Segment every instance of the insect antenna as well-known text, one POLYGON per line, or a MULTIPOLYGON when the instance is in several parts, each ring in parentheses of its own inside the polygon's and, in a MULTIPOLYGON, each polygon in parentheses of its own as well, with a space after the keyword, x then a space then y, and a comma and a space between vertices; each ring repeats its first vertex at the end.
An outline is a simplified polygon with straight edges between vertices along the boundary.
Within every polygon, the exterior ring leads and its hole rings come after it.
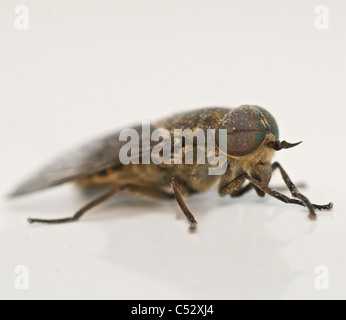
POLYGON ((270 141, 267 145, 272 148, 278 151, 282 149, 286 149, 294 147, 302 143, 302 141, 295 143, 289 143, 285 141, 281 141, 281 142, 277 140, 275 141, 270 141))

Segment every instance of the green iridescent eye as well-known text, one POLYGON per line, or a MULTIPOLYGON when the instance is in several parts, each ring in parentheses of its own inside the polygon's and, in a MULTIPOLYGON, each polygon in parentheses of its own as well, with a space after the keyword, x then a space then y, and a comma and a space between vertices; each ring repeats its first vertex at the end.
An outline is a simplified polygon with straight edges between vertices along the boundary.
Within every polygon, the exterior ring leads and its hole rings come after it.
POLYGON ((230 156, 242 157, 253 153, 263 142, 267 134, 273 133, 277 140, 279 136, 278 127, 275 120, 269 112, 264 109, 257 106, 241 106, 236 108, 226 115, 224 119, 220 122, 219 129, 227 129, 227 135, 220 135, 219 142, 224 143, 227 139, 227 154, 230 156))
POLYGON ((277 141, 279 138, 279 131, 278 126, 273 116, 266 110, 260 107, 256 107, 264 116, 269 125, 270 131, 275 137, 277 141))

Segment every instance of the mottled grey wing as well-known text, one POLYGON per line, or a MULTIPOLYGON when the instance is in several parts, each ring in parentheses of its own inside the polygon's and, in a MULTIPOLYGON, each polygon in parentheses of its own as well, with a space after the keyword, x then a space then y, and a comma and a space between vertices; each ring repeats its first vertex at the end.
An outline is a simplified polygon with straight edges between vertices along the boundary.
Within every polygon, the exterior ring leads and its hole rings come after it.
MULTIPOLYGON (((105 137, 94 141, 68 153, 57 159, 38 172, 31 178, 27 180, 12 192, 9 196, 11 197, 23 195, 48 188, 89 176, 111 167, 122 166, 119 157, 119 152, 122 146, 128 142, 120 142, 119 137, 120 131, 105 137)), ((141 140, 141 126, 132 127, 137 131, 141 140)), ((143 150, 139 147, 139 152, 143 154, 151 151, 152 147, 151 145, 149 150, 143 150)))

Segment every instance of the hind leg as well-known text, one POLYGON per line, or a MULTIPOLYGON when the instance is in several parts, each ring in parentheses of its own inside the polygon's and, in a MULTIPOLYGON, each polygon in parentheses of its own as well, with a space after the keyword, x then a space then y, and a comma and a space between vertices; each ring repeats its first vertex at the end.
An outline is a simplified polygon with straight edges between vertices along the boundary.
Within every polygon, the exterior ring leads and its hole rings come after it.
POLYGON ((122 190, 136 195, 149 197, 156 199, 170 199, 174 198, 174 195, 152 186, 123 185, 114 187, 107 192, 96 198, 84 206, 80 209, 71 217, 64 218, 60 219, 43 219, 29 218, 28 221, 30 223, 39 223, 54 224, 58 224, 77 221, 88 211, 94 207, 106 201, 115 195, 122 190))
POLYGON ((29 218, 28 221, 30 223, 37 223, 56 224, 65 223, 69 222, 73 222, 79 220, 80 217, 84 215, 84 213, 101 203, 104 202, 112 197, 125 187, 116 187, 96 198, 90 202, 88 203, 79 210, 71 217, 59 219, 39 219, 33 218, 35 219, 29 218))

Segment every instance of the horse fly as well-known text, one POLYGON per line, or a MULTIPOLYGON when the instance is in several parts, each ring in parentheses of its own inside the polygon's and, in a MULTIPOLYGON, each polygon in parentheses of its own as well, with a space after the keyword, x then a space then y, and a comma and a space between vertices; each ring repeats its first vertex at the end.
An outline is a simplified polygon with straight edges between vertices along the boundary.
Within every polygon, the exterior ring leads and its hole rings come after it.
MULTIPOLYGON (((186 205, 183 197, 207 191, 218 181, 218 192, 222 196, 238 197, 253 189, 261 197, 267 194, 281 201, 305 206, 308 210, 310 219, 316 219, 315 210, 330 210, 334 204, 319 205, 311 203, 297 188, 279 162, 272 162, 275 151, 291 148, 299 144, 279 140, 279 132, 277 123, 271 114, 260 106, 244 105, 236 108, 204 108, 178 114, 160 121, 150 127, 149 136, 158 128, 164 129, 170 133, 169 147, 171 151, 171 163, 164 162, 156 163, 152 156, 147 164, 142 161, 161 142, 157 139, 148 143, 140 143, 137 156, 138 161, 123 163, 120 156, 121 150, 128 142, 120 140, 121 130, 85 145, 70 152, 53 162, 17 188, 10 196, 15 197, 70 182, 75 182, 79 187, 101 186, 107 188, 106 192, 97 197, 77 211, 73 216, 61 219, 27 219, 31 223, 44 223, 53 224, 77 221, 85 212, 122 191, 155 199, 175 199, 188 220, 192 231, 196 229, 197 222, 186 205), (215 155, 225 155, 225 170, 221 175, 209 174, 209 168, 216 165, 205 161, 197 162, 194 154, 192 163, 176 163, 172 160, 177 156, 174 135, 177 129, 193 131, 197 129, 205 133, 209 130, 216 130, 215 147, 215 155), (269 187, 272 172, 278 169, 292 197, 287 196, 269 187), (223 151, 220 147, 221 143, 227 147, 223 151)), ((196 139, 191 140, 193 145, 188 148, 187 139, 182 138, 180 152, 184 160, 188 149, 196 151, 196 139)), ((139 142, 143 142, 144 136, 140 126, 132 128, 138 133, 139 142)), ((209 149, 205 148, 205 158, 209 149)))

